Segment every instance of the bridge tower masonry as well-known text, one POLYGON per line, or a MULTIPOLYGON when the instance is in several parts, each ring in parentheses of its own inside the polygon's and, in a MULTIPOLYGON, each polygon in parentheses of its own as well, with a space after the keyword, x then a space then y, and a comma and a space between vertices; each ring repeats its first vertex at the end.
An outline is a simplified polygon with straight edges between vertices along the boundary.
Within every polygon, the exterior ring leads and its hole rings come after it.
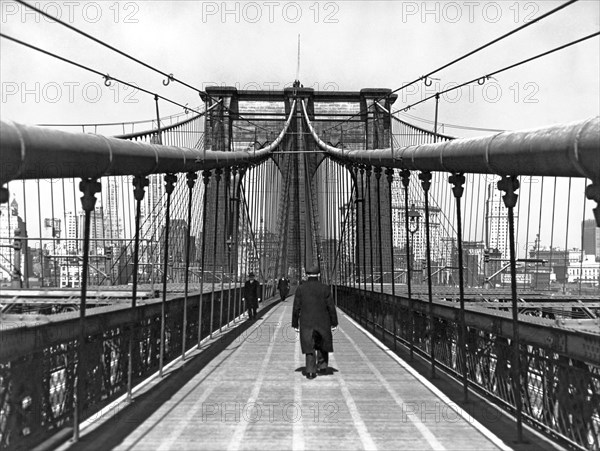
MULTIPOLYGON (((205 256, 204 265, 207 271, 219 273, 223 271, 227 272, 230 264, 232 269, 237 267, 237 253, 233 252, 229 258, 226 242, 228 238, 226 233, 235 217, 234 208, 238 206, 231 201, 235 196, 233 190, 236 185, 230 171, 226 171, 217 176, 214 170, 206 191, 207 207, 207 216, 203 222, 204 226, 209 233, 205 234, 205 256), (220 178, 219 186, 217 191, 217 178, 220 178), (227 216, 222 212, 228 211, 227 216), (216 212, 217 204, 219 212, 216 212)), ((204 149, 210 149, 214 151, 234 151, 233 134, 233 121, 239 118, 239 109, 238 92, 236 87, 206 87, 206 94, 203 98, 207 110, 212 108, 205 117, 204 149)), ((208 278, 207 282, 212 279, 208 278)))
POLYGON ((313 178, 317 165, 315 154, 307 153, 315 150, 313 140, 309 137, 303 117, 301 101, 304 101, 310 118, 314 118, 314 89, 295 86, 284 90, 285 114, 290 115, 294 100, 296 100, 296 109, 287 135, 284 141, 283 148, 287 153, 282 155, 280 169, 285 182, 289 182, 291 189, 288 194, 288 209, 289 213, 283 222, 284 226, 282 232, 287 235, 284 240, 283 270, 288 266, 294 269, 295 277, 301 277, 302 268, 317 263, 318 254, 317 245, 317 237, 311 234, 312 228, 308 226, 315 220, 311 194, 316 188, 313 178))
MULTIPOLYGON (((318 129, 322 127, 316 114, 316 103, 337 103, 358 105, 363 125, 358 133, 337 135, 338 131, 334 129, 331 136, 346 145, 371 149, 389 148, 391 144, 391 116, 377 105, 389 110, 397 97, 390 89, 366 88, 358 92, 317 92, 296 82, 293 86, 282 91, 239 91, 234 87, 207 87, 204 99, 208 110, 205 125, 205 148, 222 151, 236 151, 236 139, 246 140, 234 128, 234 121, 241 120, 240 103, 248 101, 283 102, 285 118, 289 116, 295 99, 296 106, 288 132, 273 159, 281 175, 284 192, 278 193, 280 205, 286 205, 279 212, 277 235, 281 234, 279 260, 275 265, 275 273, 287 273, 296 278, 301 277, 303 269, 319 262, 324 268, 332 262, 320 261, 324 256, 319 246, 324 236, 320 236, 325 228, 319 217, 317 189, 319 182, 317 178, 318 168, 324 158, 310 134, 303 117, 302 100, 306 105, 308 117, 318 129)), ((364 186, 358 185, 358 198, 371 199, 365 205, 365 221, 363 230, 362 214, 359 210, 357 229, 362 261, 369 278, 372 266, 375 277, 381 271, 380 266, 389 267, 391 258, 391 246, 382 246, 381 253, 378 245, 381 231, 381 242, 387 242, 391 223, 391 205, 387 177, 381 176, 379 182, 380 206, 373 200, 377 198, 377 174, 371 169, 371 175, 367 183, 368 170, 364 174, 364 186)), ((220 211, 235 206, 232 202, 234 181, 226 182, 227 173, 221 173, 217 199, 217 178, 213 172, 207 191, 207 216, 204 223, 211 236, 206 236, 205 253, 205 267, 208 272, 218 272, 230 265, 237 268, 237 253, 232 253, 233 261, 228 262, 227 239, 227 225, 233 224, 239 211, 230 208, 227 214, 214 214, 217 203, 220 211)))
MULTIPOLYGON (((392 218, 392 211, 387 179, 384 173, 379 180, 380 209, 377 203, 377 180, 375 172, 371 170, 371 177, 367 181, 368 171, 365 171, 363 179, 365 185, 361 187, 360 174, 357 181, 359 197, 365 201, 365 210, 364 238, 363 231, 362 214, 358 215, 359 242, 357 244, 364 253, 361 257, 367 272, 366 277, 370 276, 370 268, 374 267, 373 277, 382 272, 380 267, 382 261, 384 268, 391 267, 391 245, 381 246, 381 259, 380 255, 380 247, 375 243, 389 243, 389 236, 392 218), (381 229, 381 238, 378 234, 381 229)), ((365 125, 365 146, 366 150, 373 149, 391 148, 392 123, 390 114, 379 108, 377 103, 389 111, 397 97, 390 89, 380 88, 365 88, 360 91, 360 104, 361 118, 365 125)), ((391 282, 391 274, 384 275, 384 282, 391 282)))

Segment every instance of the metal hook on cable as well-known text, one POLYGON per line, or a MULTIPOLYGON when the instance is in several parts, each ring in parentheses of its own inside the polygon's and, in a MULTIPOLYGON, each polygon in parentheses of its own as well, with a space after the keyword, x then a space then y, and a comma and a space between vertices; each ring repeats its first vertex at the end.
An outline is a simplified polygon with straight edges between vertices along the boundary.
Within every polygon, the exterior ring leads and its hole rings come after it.
POLYGON ((168 86, 172 80, 173 81, 174 81, 174 77, 172 73, 168 75, 167 79, 163 80, 163 82, 162 82, 164 86, 168 86))
POLYGON ((477 83, 480 85, 482 85, 491 77, 487 76, 484 76, 479 79, 478 79, 477 83))
POLYGON ((188 107, 188 103, 186 103, 184 107, 184 114, 188 114, 189 112, 188 108, 186 107, 188 107))
POLYGON ((107 74, 103 76, 104 81, 104 85, 108 87, 110 87, 112 85, 111 81, 112 79, 108 73, 107 74))
POLYGON ((425 85, 426 86, 428 87, 432 85, 433 81, 428 77, 423 76, 422 78, 425 85))

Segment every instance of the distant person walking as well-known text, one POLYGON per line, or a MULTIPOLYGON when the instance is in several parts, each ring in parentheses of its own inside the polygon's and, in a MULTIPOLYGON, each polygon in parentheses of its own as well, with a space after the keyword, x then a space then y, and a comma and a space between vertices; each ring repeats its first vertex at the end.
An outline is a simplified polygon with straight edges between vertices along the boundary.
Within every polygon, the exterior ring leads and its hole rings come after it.
POLYGON ((249 319, 251 320, 256 318, 258 306, 258 302, 260 301, 260 288, 259 283, 255 280, 255 276, 253 272, 250 272, 248 276, 250 278, 245 283, 243 290, 243 299, 246 303, 246 307, 248 311, 249 319))
POLYGON ((280 294, 280 298, 282 302, 285 301, 286 298, 289 293, 290 287, 290 283, 289 279, 287 279, 285 275, 282 275, 278 282, 277 288, 278 288, 280 294))
POLYGON ((317 372, 324 373, 328 366, 328 353, 333 351, 332 330, 336 329, 338 325, 337 315, 330 288, 318 280, 319 272, 319 267, 312 267, 306 271, 308 279, 298 287, 294 297, 292 321, 292 327, 299 333, 302 352, 306 355, 306 377, 311 380, 317 376, 317 372))

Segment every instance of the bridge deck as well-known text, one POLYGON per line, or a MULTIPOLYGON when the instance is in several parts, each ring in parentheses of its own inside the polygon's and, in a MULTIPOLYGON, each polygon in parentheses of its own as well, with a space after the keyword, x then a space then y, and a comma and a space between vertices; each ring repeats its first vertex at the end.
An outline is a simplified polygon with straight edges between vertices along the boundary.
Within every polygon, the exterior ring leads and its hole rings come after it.
POLYGON ((69 445, 71 449, 107 449, 330 449, 446 449, 465 450, 506 449, 504 443, 459 408, 461 415, 451 407, 452 402, 401 360, 372 339, 370 335, 340 312, 340 326, 334 337, 335 353, 330 355, 330 373, 309 381, 302 374, 305 360, 290 324, 292 303, 290 298, 267 311, 254 323, 245 322, 228 334, 216 339, 194 358, 189 360, 182 366, 170 368, 162 381, 149 384, 144 392, 136 394, 135 402, 99 426, 85 430, 79 443, 69 445))

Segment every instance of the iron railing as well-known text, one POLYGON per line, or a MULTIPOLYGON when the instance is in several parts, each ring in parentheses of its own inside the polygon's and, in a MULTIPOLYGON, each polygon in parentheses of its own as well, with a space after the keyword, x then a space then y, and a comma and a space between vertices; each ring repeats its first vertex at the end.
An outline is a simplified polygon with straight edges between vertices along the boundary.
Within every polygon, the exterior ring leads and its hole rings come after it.
MULTIPOLYGON (((67 435, 72 431, 74 412, 74 398, 77 394, 76 379, 81 376, 80 397, 80 420, 91 417, 107 405, 128 391, 128 375, 129 337, 134 336, 132 351, 133 385, 137 384, 159 370, 160 361, 161 305, 160 299, 147 301, 132 310, 129 306, 117 306, 91 309, 86 316, 84 344, 79 345, 78 312, 65 313, 33 321, 32 316, 9 315, 3 317, 0 356, 0 449, 31 449, 52 436, 63 433, 67 435)), ((169 363, 182 355, 183 334, 186 335, 187 350, 194 348, 202 340, 231 322, 244 312, 240 289, 189 295, 187 299, 185 330, 183 329, 184 297, 173 298, 166 302, 163 364, 169 363)))
MULTIPOLYGON (((600 450, 600 334, 558 327, 553 319, 520 316, 520 329, 521 389, 520 395, 524 421, 564 444, 579 449, 600 450)), ((459 338, 460 334, 459 307, 457 302, 435 301, 433 312, 433 331, 430 326, 428 302, 414 297, 411 304, 407 298, 338 286, 338 306, 383 340, 397 340, 408 348, 413 344, 413 351, 425 358, 429 357, 432 345, 435 349, 436 365, 460 380, 463 370, 459 338)), ((480 307, 466 309, 465 322, 467 328, 466 349, 466 370, 470 388, 481 393, 504 409, 514 414, 517 408, 511 369, 512 349, 512 324, 509 312, 495 312, 480 307)))

